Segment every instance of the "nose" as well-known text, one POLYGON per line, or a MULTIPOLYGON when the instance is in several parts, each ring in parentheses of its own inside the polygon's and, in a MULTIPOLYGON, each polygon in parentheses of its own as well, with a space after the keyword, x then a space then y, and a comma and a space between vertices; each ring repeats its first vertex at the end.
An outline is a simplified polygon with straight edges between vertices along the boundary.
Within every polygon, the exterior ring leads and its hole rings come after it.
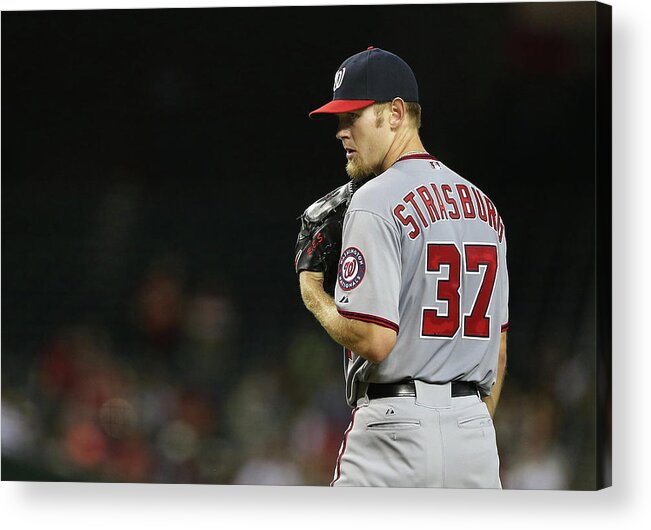
POLYGON ((341 141, 341 140, 350 138, 350 130, 346 127, 341 124, 340 123, 337 127, 336 138, 341 141))

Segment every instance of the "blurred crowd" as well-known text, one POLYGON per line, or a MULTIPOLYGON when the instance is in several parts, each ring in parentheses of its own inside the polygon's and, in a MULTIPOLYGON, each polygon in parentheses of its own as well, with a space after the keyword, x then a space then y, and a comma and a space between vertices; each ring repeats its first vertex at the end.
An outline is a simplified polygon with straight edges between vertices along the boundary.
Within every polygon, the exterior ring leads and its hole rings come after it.
MULTIPOLYGON (((351 413, 345 404, 341 352, 314 320, 307 318, 301 329, 295 329, 281 358, 251 360, 239 346, 245 332, 237 300, 225 291, 209 286, 190 290, 173 268, 153 263, 134 292, 121 328, 80 323, 61 328, 40 347, 25 380, 2 381, 2 462, 10 461, 34 468, 50 480, 116 482, 288 485, 329 485, 341 441, 351 413)), ((508 376, 496 419, 501 458, 503 487, 511 489, 558 489, 591 487, 584 481, 594 469, 594 434, 590 421, 592 406, 589 367, 583 367, 577 358, 556 365, 545 387, 529 388, 514 376, 508 376)))
POLYGON ((314 326, 295 332, 284 359, 248 364, 237 358, 239 336, 243 332, 236 304, 229 296, 212 287, 188 293, 180 276, 164 266, 149 269, 129 306, 126 331, 79 324, 62 328, 41 347, 25 381, 2 380, 2 457, 40 468, 61 480, 86 481, 235 484, 329 484, 340 441, 349 416, 341 394, 340 351, 314 326))

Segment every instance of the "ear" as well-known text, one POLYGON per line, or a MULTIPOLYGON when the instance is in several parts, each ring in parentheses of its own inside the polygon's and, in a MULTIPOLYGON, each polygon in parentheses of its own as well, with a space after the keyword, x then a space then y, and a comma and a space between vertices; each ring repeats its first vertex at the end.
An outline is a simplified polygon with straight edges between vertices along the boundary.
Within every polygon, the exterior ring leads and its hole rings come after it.
POLYGON ((391 104, 389 122, 390 127, 394 129, 398 127, 402 124, 405 119, 406 115, 406 106, 404 101, 400 98, 394 98, 391 104))

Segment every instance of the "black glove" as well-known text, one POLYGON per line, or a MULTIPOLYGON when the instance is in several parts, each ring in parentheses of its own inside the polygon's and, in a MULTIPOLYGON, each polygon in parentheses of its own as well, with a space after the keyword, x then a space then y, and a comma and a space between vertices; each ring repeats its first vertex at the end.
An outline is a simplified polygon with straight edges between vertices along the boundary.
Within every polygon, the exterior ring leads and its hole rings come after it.
POLYGON ((324 273, 324 290, 332 295, 334 291, 341 248, 343 220, 354 190, 352 181, 335 189, 309 206, 299 218, 301 222, 301 229, 298 235, 295 250, 295 269, 298 274, 304 270, 324 273))

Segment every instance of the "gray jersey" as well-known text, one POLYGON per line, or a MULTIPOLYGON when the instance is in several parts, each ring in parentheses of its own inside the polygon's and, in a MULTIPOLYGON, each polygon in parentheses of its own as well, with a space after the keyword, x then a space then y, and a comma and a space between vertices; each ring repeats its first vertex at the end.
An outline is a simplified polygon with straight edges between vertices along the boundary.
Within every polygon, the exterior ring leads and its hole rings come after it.
POLYGON ((355 405, 360 383, 383 383, 414 379, 432 383, 443 383, 456 380, 476 382, 485 394, 490 393, 496 377, 501 332, 508 328, 508 280, 504 224, 495 206, 483 192, 431 156, 422 154, 403 157, 385 172, 367 183, 354 194, 344 221, 342 250, 335 295, 338 311, 345 317, 385 326, 397 332, 397 342, 388 357, 377 365, 346 350, 346 392, 349 405, 355 405))

